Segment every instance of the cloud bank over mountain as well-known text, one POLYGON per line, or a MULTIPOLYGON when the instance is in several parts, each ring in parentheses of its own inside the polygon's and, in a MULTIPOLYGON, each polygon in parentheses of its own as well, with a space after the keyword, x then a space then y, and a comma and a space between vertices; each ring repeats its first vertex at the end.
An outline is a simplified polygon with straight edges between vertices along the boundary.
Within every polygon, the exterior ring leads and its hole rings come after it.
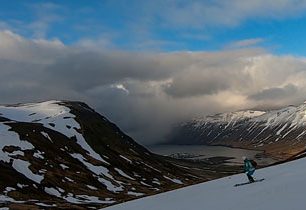
POLYGON ((81 100, 86 102, 108 117, 139 142, 145 144, 161 142, 172 124, 193 117, 219 112, 256 107, 261 108, 271 108, 300 103, 306 99, 306 59, 301 57, 274 55, 262 48, 254 47, 234 49, 226 49, 216 52, 190 52, 186 51, 166 53, 154 53, 122 51, 99 49, 90 45, 65 45, 60 40, 28 39, 10 31, 6 30, 0 32, 0 91, 1 103, 12 103, 58 99, 81 100))

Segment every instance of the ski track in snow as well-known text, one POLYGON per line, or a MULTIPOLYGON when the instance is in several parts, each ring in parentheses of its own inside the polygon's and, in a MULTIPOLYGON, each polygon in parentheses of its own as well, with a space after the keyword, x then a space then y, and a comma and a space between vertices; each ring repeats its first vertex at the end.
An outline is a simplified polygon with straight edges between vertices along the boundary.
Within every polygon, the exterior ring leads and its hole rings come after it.
POLYGON ((258 179, 265 178, 265 181, 237 187, 234 187, 234 184, 246 182, 247 178, 245 174, 240 174, 195 185, 172 191, 152 196, 139 199, 109 207, 103 209, 108 210, 170 210, 184 210, 188 209, 197 210, 204 210, 202 209, 212 210, 297 210, 305 209, 306 203, 305 197, 306 185, 305 179, 306 169, 306 158, 301 159, 279 165, 257 170, 254 177, 258 179))

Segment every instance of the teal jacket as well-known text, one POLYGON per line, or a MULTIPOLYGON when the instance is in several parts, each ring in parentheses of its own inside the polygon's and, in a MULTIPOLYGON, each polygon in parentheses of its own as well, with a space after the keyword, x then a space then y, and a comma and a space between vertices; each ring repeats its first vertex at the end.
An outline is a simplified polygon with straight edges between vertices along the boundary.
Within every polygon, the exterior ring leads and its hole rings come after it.
POLYGON ((247 172, 251 172, 255 171, 255 169, 253 165, 252 165, 250 160, 246 159, 245 161, 244 159, 244 171, 247 172))

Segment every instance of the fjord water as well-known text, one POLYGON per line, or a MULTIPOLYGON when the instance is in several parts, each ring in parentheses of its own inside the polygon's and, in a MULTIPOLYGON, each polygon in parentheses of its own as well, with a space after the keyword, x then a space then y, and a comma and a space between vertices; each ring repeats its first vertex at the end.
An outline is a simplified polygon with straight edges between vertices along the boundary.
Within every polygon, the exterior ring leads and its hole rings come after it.
POLYGON ((177 154, 182 154, 189 155, 188 159, 198 160, 215 157, 227 157, 232 159, 226 161, 231 164, 242 164, 241 156, 245 156, 249 158, 254 159, 260 164, 270 164, 276 161, 269 157, 265 157, 264 151, 256 150, 251 150, 221 146, 217 146, 195 145, 152 145, 147 148, 152 152, 161 155, 167 156, 171 156, 177 154))

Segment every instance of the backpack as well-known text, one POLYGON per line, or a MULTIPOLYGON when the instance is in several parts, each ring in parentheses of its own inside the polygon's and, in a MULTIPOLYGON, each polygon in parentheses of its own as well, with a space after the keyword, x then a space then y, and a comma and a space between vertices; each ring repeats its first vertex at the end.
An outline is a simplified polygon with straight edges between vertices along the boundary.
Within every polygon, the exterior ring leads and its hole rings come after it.
POLYGON ((256 168, 258 164, 257 163, 255 160, 250 160, 251 163, 254 168, 256 168))

